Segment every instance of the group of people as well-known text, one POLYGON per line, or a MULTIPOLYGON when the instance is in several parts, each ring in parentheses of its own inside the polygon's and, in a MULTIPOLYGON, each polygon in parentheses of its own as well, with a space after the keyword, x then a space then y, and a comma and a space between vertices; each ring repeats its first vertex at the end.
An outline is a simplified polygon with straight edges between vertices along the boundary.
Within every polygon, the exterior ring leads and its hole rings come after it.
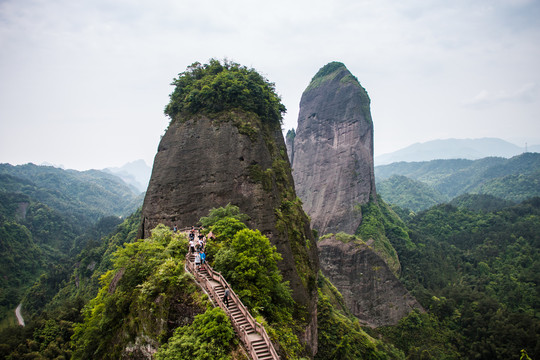
MULTIPOLYGON (((193 225, 188 235, 189 239, 189 249, 190 253, 195 253, 195 264, 197 269, 204 266, 206 263, 206 256, 205 251, 206 239, 204 235, 200 233, 201 228, 197 229, 197 231, 193 225), (196 231, 198 233, 197 240, 195 235, 196 231)), ((229 307, 230 291, 227 285, 225 291, 223 298, 223 302, 226 304, 227 308, 229 307)), ((175 225, 173 229, 175 233, 178 227, 175 225)))
POLYGON ((198 240, 195 235, 196 230, 193 226, 189 233, 189 249, 190 253, 195 253, 195 264, 197 269, 202 266, 206 263, 206 255, 204 250, 206 243, 204 235, 200 233, 200 228, 198 234, 198 240))

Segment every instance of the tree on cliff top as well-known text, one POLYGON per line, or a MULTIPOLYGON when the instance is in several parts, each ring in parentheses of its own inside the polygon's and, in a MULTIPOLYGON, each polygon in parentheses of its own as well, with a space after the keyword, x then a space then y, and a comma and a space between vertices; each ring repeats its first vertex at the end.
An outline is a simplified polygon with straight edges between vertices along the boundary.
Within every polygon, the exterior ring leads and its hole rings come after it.
POLYGON ((249 69, 236 63, 211 59, 208 64, 202 65, 198 62, 193 63, 170 84, 176 86, 164 111, 174 122, 184 115, 192 115, 200 113, 215 114, 226 110, 239 109, 257 114, 262 118, 272 121, 281 122, 283 114, 286 110, 275 90, 275 85, 267 80, 254 69, 249 69))

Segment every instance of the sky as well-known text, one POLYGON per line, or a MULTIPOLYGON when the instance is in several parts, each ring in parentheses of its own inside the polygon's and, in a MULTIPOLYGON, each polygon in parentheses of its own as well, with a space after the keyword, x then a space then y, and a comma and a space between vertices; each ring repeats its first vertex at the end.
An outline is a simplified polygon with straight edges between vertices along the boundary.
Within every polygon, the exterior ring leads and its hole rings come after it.
POLYGON ((331 61, 343 62, 370 95, 376 156, 398 150, 412 144, 436 139, 497 137, 510 141, 520 146, 540 144, 540 0, 272 0, 187 1, 181 0, 0 0, 0 164, 47 163, 78 170, 112 168, 141 158, 151 167, 161 137, 170 120, 162 113, 174 88, 169 84, 193 62, 207 63, 210 58, 227 59, 257 70, 273 83, 287 110, 283 123, 283 131, 296 127, 301 95, 317 71, 331 61))

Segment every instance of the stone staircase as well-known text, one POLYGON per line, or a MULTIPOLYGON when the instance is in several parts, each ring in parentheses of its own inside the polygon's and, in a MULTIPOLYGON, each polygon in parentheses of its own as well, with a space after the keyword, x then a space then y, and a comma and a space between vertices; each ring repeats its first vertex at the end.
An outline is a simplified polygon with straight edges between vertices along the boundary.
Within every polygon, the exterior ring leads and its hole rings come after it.
POLYGON ((207 264, 197 268, 194 262, 195 254, 189 253, 186 256, 186 270, 190 272, 195 278, 199 284, 209 295, 213 303, 221 308, 226 312, 230 319, 236 332, 242 341, 252 359, 257 360, 278 360, 279 357, 263 326, 254 320, 252 316, 228 284, 221 274, 215 271, 207 264), (230 290, 229 298, 229 306, 227 307, 223 300, 226 286, 230 290))

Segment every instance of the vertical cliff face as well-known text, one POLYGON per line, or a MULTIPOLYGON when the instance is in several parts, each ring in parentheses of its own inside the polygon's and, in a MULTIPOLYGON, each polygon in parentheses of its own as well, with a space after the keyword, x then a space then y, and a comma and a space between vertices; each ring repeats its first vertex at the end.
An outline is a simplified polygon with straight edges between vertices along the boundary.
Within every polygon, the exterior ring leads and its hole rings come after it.
POLYGON ((288 157, 291 164, 293 163, 294 159, 294 141, 296 134, 294 129, 289 129, 286 135, 286 144, 288 157))
POLYGON ((373 163, 373 128, 370 112, 370 100, 364 88, 342 63, 333 62, 323 67, 314 77, 302 96, 300 104, 300 110, 292 157, 293 174, 298 194, 304 203, 304 208, 311 218, 312 228, 317 229, 320 234, 342 231, 353 235, 361 221, 361 213, 354 208, 376 198, 373 163))
POLYGON ((324 274, 341 293, 348 309, 359 319, 362 324, 372 327, 391 325, 397 324, 399 320, 405 316, 413 309, 423 310, 421 306, 399 281, 383 259, 365 243, 357 243, 353 242, 345 243, 332 236, 323 240, 318 243, 321 266, 324 274))
MULTIPOLYGON (((179 122, 172 122, 160 142, 154 161, 153 169, 143 206, 143 227, 144 237, 148 237, 152 228, 161 223, 171 226, 185 227, 195 225, 202 216, 207 216, 210 209, 231 203, 238 206, 251 217, 251 225, 255 226, 268 236, 274 236, 275 221, 274 208, 279 197, 269 191, 265 191, 262 186, 251 177, 252 168, 258 167, 265 169, 272 167, 273 159, 261 133, 254 142, 247 136, 239 133, 239 129, 231 121, 223 122, 216 118, 212 119, 206 116, 198 116, 179 122)), ((248 118, 246 114, 235 113, 230 116, 248 118)), ((280 141, 274 134, 270 134, 273 142, 280 141)))
POLYGON ((317 229, 320 235, 329 234, 318 245, 322 272, 342 294, 345 302, 351 312, 367 325, 376 326, 395 324, 412 309, 421 307, 396 278, 400 268, 399 260, 388 236, 396 237, 396 233, 403 235, 403 241, 409 240, 406 232, 400 229, 399 221, 393 218, 382 201, 377 201, 374 177, 373 152, 373 126, 370 111, 370 100, 364 88, 342 63, 333 62, 320 69, 302 95, 297 131, 287 143, 293 168, 293 174, 297 191, 304 204, 305 211, 311 218, 312 228, 317 229), (337 233, 351 234, 348 244, 337 239, 337 233))
MULTIPOLYGON (((212 208, 223 207, 230 203, 249 216, 248 225, 261 231, 277 248, 283 259, 278 265, 285 280, 289 281, 297 308, 304 320, 299 320, 304 328, 301 338, 313 355, 316 351, 317 343, 316 313, 318 260, 316 244, 310 228, 309 221, 296 197, 292 175, 280 123, 280 117, 263 116, 256 113, 262 106, 251 106, 248 98, 242 103, 229 106, 227 101, 237 101, 239 95, 228 97, 218 92, 212 98, 224 97, 218 104, 210 104, 195 112, 183 111, 172 115, 173 120, 161 141, 154 162, 152 174, 142 209, 143 220, 140 232, 145 238, 159 222, 169 226, 176 225, 180 228, 195 225, 202 216, 207 216, 212 208), (253 109, 257 111, 247 111, 241 107, 253 109), (219 111, 207 111, 214 107, 219 111)), ((238 77, 236 85, 245 79, 242 68, 235 73, 232 68, 227 77, 238 77)), ((203 71, 199 66, 188 76, 198 77, 203 71)), ((181 99, 189 98, 193 104, 193 97, 181 95, 181 99)), ((246 93, 251 89, 250 83, 246 83, 246 93)), ((258 75, 247 72, 249 79, 258 75)), ((229 90, 225 86, 215 88, 229 90)), ((223 70, 217 68, 212 74, 223 70)), ((173 92, 171 104, 175 101, 173 92)))
POLYGON ((251 137, 240 132, 234 121, 253 122, 254 129, 261 125, 260 120, 244 113, 236 112, 227 115, 232 117, 231 121, 203 116, 191 118, 183 122, 173 122, 161 140, 154 162, 152 174, 142 210, 143 221, 141 232, 146 238, 158 223, 181 227, 195 225, 202 216, 207 216, 210 209, 233 204, 250 217, 248 225, 261 231, 277 248, 283 258, 279 265, 284 278, 289 281, 295 301, 307 309, 307 321, 304 342, 314 350, 316 346, 316 275, 319 268, 315 242, 309 226, 309 221, 299 203, 295 204, 294 188, 284 141, 280 128, 270 129, 257 128, 256 134, 251 137), (296 218, 289 217, 293 212, 296 218))

